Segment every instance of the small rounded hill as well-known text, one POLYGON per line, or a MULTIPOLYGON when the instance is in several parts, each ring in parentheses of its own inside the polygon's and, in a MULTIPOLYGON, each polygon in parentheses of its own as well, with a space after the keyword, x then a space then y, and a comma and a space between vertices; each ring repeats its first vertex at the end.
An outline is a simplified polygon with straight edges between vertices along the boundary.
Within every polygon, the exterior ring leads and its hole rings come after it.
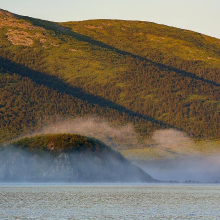
POLYGON ((23 138, 19 140, 12 143, 13 146, 15 146, 34 152, 49 152, 53 153, 70 152, 84 152, 82 151, 91 152, 96 152, 96 153, 106 149, 110 150, 112 150, 103 143, 98 140, 76 134, 49 134, 45 135, 38 135, 36 136, 23 138))
POLYGON ((119 153, 113 150, 100 141, 95 139, 75 134, 49 134, 45 135, 40 135, 32 137, 23 138, 12 143, 8 146, 2 147, 0 150, 0 181, 26 181, 31 182, 36 181, 40 182, 44 181, 75 182, 151 182, 155 181, 152 177, 128 161, 119 153))

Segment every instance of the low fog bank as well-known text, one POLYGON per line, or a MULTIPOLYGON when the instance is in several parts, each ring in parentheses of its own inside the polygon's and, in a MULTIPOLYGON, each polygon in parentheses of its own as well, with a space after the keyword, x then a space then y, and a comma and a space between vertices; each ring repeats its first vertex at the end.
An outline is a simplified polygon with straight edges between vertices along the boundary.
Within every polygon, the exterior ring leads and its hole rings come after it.
MULTIPOLYGON (((205 156, 196 150, 195 144, 187 134, 183 132, 173 129, 165 129, 163 130, 159 130, 154 132, 152 136, 151 141, 153 143, 153 147, 158 154, 156 155, 161 159, 151 158, 145 161, 135 161, 133 162, 154 178, 159 179, 165 181, 174 181, 185 182, 189 181, 208 182, 220 182, 220 154, 205 156)), ((210 146, 209 151, 212 152, 212 146, 210 146)))
POLYGON ((159 149, 164 152, 169 153, 168 157, 172 158, 176 156, 189 156, 195 155, 193 156, 198 156, 199 154, 194 147, 194 143, 190 137, 184 132, 174 129, 162 129, 154 132, 150 141, 155 148, 159 149))
POLYGON ((139 168, 133 165, 118 153, 110 150, 108 148, 100 149, 99 152, 94 153, 82 151, 78 152, 60 152, 55 154, 51 152, 37 152, 24 150, 16 147, 8 146, 0 147, 0 182, 69 182, 73 183, 82 182, 86 183, 95 182, 107 182, 112 183, 117 182, 126 183, 151 182, 155 180, 139 168))
POLYGON ((205 156, 207 157, 201 156, 191 156, 180 158, 162 160, 140 161, 132 162, 149 174, 154 178, 165 181, 169 181, 188 182, 192 181, 205 182, 220 182, 220 156, 205 156))
POLYGON ((134 146, 139 144, 137 136, 133 126, 129 124, 124 126, 118 127, 113 126, 109 122, 102 118, 94 116, 87 116, 85 117, 78 117, 74 119, 64 119, 60 118, 60 122, 53 123, 34 132, 30 134, 21 136, 20 138, 25 137, 29 137, 37 135, 46 134, 72 133, 78 134, 89 137, 95 138, 103 142, 114 149, 128 149, 134 146))
MULTIPOLYGON (((211 182, 220 181, 220 156, 204 156, 197 151, 195 147, 195 144, 186 133, 175 129, 163 129, 155 131, 150 139, 143 140, 140 142, 132 124, 120 127, 115 127, 103 119, 98 117, 93 117, 89 116, 87 117, 83 117, 72 119, 60 119, 59 123, 51 124, 31 134, 22 137, 28 137, 43 134, 74 133, 98 139, 106 144, 116 150, 133 149, 146 149, 146 155, 142 154, 134 157, 146 158, 133 161, 134 163, 154 178, 159 180, 168 181, 170 180, 183 182, 188 181, 211 182)), ((128 155, 131 159, 133 155, 128 155)), ((135 150, 131 152, 135 154, 135 150)))

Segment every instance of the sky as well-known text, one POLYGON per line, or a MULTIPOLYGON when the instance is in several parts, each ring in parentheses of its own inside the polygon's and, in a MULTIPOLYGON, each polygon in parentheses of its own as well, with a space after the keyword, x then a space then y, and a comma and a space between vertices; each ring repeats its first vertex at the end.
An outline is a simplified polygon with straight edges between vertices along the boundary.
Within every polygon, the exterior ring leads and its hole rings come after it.
POLYGON ((94 19, 112 19, 135 20, 148 21, 194 31, 214 37, 219 38, 220 40, 220 28, 219 24, 220 18, 220 0, 0 0, 0 8, 18 14, 47 20, 60 22, 65 21, 74 21, 94 19))

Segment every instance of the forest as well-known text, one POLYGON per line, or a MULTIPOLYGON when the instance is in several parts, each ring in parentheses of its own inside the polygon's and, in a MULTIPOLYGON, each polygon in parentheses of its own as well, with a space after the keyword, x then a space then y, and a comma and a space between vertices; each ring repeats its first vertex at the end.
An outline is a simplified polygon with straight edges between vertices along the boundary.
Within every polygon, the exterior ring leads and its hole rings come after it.
POLYGON ((150 137, 157 129, 172 128, 186 132, 190 137, 196 140, 220 140, 220 125, 220 40, 194 32, 147 22, 111 20, 95 20, 76 22, 56 23, 13 14, 0 9, 0 143, 8 141, 21 135, 30 133, 52 122, 58 121, 62 118, 71 118, 92 115, 104 118, 114 126, 133 125, 140 139, 150 137))

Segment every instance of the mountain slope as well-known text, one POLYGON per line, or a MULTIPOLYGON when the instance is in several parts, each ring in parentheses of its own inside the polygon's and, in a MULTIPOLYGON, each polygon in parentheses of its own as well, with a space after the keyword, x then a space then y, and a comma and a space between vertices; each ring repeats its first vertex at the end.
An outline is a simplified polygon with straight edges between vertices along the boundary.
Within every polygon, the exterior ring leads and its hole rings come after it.
POLYGON ((61 23, 62 26, 71 28, 74 32, 79 33, 106 44, 114 48, 139 57, 148 61, 152 61, 156 64, 164 64, 164 66, 171 67, 181 70, 187 71, 208 80, 219 83, 220 74, 218 70, 220 63, 219 59, 220 57, 220 40, 197 33, 194 32, 148 22, 115 20, 91 20, 93 21, 71 22, 61 23), (207 72, 207 68, 211 68, 217 70, 217 74, 212 74, 207 72))
MULTIPOLYGON (((97 104, 91 104, 82 97, 86 96, 82 91, 82 93, 70 95, 53 89, 44 85, 39 84, 26 77, 23 77, 18 74, 9 73, 0 73, 0 94, 1 92, 0 101, 0 142, 2 142, 16 138, 17 136, 30 134, 40 130, 45 126, 58 123, 66 120, 70 120, 77 117, 98 116, 102 118, 107 118, 115 126, 121 126, 129 123, 144 124, 146 130, 148 129, 147 125, 151 125, 148 121, 124 112, 122 113, 113 108, 105 107, 107 108, 101 107, 97 104)), ((106 137, 98 136, 102 139, 106 141, 106 137)))
MULTIPOLYGON (((175 128, 187 132, 191 137, 199 139, 220 139, 219 127, 220 115, 220 98, 220 40, 189 31, 146 22, 102 20, 60 23, 50 22, 12 14, 1 10, 0 27, 1 47, 0 51, 1 59, 2 81, 6 72, 15 73, 23 77, 27 77, 36 83, 78 99, 82 103, 86 102, 90 105, 97 105, 93 113, 119 123, 124 124, 131 121, 142 137, 148 137, 156 130, 160 128, 175 128), (129 119, 124 120, 118 115, 124 115, 129 119), (110 107, 109 113, 102 113, 110 107)), ((10 125, 12 118, 8 116, 5 110, 6 100, 0 104, 1 112, 10 125)), ((57 109, 56 115, 72 115, 61 109, 57 109)), ((76 112, 81 115, 88 108, 84 106, 76 112)), ((41 104, 36 103, 38 110, 41 104)), ((37 98, 39 92, 35 92, 37 98)), ((4 134, 5 126, 2 130, 4 134)))

